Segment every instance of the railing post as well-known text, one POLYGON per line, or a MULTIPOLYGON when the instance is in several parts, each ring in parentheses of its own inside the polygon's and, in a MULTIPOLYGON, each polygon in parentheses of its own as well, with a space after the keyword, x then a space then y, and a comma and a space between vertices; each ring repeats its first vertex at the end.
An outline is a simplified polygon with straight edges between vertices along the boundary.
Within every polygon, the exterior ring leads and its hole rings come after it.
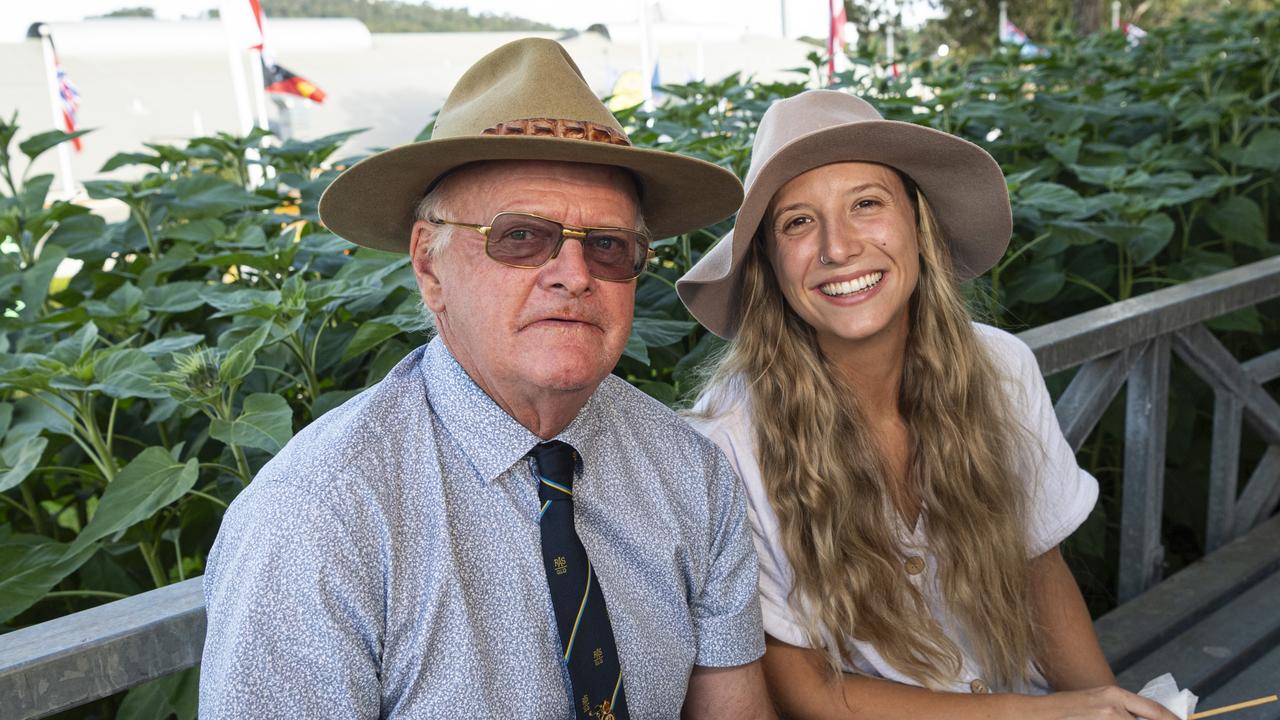
POLYGON ((1129 374, 1127 394, 1125 460, 1123 485, 1118 597, 1121 603, 1128 601, 1158 581, 1164 553, 1161 536, 1170 357, 1170 335, 1162 335, 1152 341, 1129 374))
POLYGON ((1206 524, 1205 553, 1212 552, 1234 538, 1235 509, 1239 480, 1240 444, 1243 416, 1243 404, 1230 390, 1215 386, 1215 398, 1208 501, 1206 524))

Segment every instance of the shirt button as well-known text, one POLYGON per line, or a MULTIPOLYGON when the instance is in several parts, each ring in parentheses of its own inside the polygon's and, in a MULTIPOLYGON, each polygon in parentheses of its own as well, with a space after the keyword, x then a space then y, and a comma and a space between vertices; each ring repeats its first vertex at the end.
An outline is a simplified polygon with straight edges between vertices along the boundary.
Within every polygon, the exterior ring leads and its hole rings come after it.
POLYGON ((911 556, 906 559, 904 564, 907 572, 911 575, 917 575, 924 571, 926 566, 924 558, 917 556, 911 556))
POLYGON ((971 692, 974 694, 987 694, 991 692, 990 689, 982 679, 978 678, 971 681, 970 686, 971 692))

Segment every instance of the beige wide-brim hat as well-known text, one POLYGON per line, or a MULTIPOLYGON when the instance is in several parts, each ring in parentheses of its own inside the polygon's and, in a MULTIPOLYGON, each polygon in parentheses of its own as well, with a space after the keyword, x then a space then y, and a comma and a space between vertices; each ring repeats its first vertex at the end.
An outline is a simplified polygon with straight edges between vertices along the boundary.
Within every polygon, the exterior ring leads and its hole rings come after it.
POLYGON ((884 120, 872 105, 848 93, 826 90, 811 90, 773 104, 762 117, 753 145, 744 199, 733 229, 677 282, 678 295, 696 319, 719 337, 733 339, 741 323, 741 285, 743 260, 775 193, 790 180, 810 170, 836 162, 857 161, 884 164, 909 175, 928 200, 951 251, 956 273, 962 281, 978 276, 994 265, 1007 248, 1012 232, 1012 217, 1006 182, 999 165, 986 151, 974 144, 944 132, 911 123, 884 120))
MULTIPOLYGON (((576 64, 557 42, 529 37, 503 45, 478 61, 463 75, 441 108, 430 140, 402 146, 373 155, 346 170, 326 189, 319 203, 320 218, 330 231, 358 245, 394 252, 408 252, 414 209, 435 182, 452 170, 471 162, 498 160, 543 160, 612 165, 629 171, 638 182, 644 219, 655 239, 676 235, 715 223, 733 213, 743 197, 741 184, 730 171, 708 162, 663 151, 633 147, 619 123, 588 86, 576 64)), ((472 222, 487 222, 492 218, 465 218, 472 222)))

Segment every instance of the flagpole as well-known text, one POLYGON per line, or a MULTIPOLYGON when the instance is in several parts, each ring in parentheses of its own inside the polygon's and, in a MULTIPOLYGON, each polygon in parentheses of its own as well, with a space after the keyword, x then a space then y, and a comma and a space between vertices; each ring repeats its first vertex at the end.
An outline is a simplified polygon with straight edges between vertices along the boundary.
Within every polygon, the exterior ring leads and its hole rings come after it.
POLYGON ((1112 18, 1111 26, 1113 30, 1117 30, 1121 28, 1120 20, 1121 4, 1120 0, 1114 0, 1111 4, 1112 18))
POLYGON ((828 0, 828 35, 827 48, 828 62, 826 84, 829 85, 834 82, 836 72, 835 65, 835 34, 836 30, 835 25, 835 4, 836 0, 828 0))
MULTIPOLYGON (((47 25, 41 25, 39 28, 51 105, 52 120, 55 128, 66 131, 59 92, 55 56, 50 31, 47 25)), ((75 187, 72 171, 70 150, 65 142, 57 145, 60 172, 64 192, 68 200, 75 195, 75 187)))
POLYGON ((240 133, 247 135, 254 125, 248 92, 243 73, 243 53, 236 48, 229 35, 227 48, 233 91, 235 97, 238 117, 240 124, 240 133))
POLYGON ((264 130, 269 130, 269 120, 263 68, 263 51, 257 50, 252 54, 253 60, 251 64, 250 74, 257 91, 254 96, 257 110, 257 126, 264 130))
POLYGON ((887 59, 891 76, 897 78, 896 65, 895 38, 894 27, 892 22, 887 22, 885 27, 886 29, 886 45, 887 59))
POLYGON ((653 109, 652 66, 652 36, 649 12, 649 0, 639 0, 640 10, 641 38, 641 57, 642 93, 644 108, 649 111, 653 109))
POLYGON ((1007 0, 1001 0, 999 4, 999 22, 997 36, 998 38, 998 42, 1003 42, 1005 28, 1008 22, 1007 15, 1007 0))

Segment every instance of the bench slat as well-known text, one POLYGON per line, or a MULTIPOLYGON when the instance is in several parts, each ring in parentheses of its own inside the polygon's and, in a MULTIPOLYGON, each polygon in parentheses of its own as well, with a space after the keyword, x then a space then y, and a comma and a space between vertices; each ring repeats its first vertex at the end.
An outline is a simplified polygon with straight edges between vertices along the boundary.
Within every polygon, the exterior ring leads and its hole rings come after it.
POLYGON ((1169 671, 1181 686, 1189 687, 1200 696, 1210 694, 1255 659, 1273 648, 1280 639, 1280 614, 1277 610, 1280 593, 1280 571, 1245 591, 1203 620, 1135 663, 1118 675, 1118 683, 1127 689, 1136 690, 1153 678, 1169 671))
MULTIPOLYGON (((1280 646, 1278 646, 1232 678, 1219 689, 1200 701, 1197 709, 1207 710, 1274 694, 1280 694, 1280 646)), ((1271 704, 1234 712, 1229 716, 1229 720, 1280 720, 1280 701, 1271 704)))
POLYGON ((1248 534, 1225 545, 1210 556, 1187 567, 1146 592, 1097 620, 1095 627, 1108 661, 1117 673, 1122 672, 1139 659, 1214 611, 1249 587, 1280 569, 1280 515, 1263 523, 1248 534))

